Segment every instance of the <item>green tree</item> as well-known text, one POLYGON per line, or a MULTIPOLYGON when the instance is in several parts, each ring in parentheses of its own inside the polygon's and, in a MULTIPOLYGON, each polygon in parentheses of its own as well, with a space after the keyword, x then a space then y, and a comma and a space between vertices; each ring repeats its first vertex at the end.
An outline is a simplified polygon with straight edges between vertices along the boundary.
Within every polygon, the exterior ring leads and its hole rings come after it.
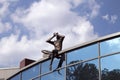
POLYGON ((120 69, 116 69, 109 71, 109 70, 105 68, 106 69, 102 70, 102 80, 120 80, 120 69))
MULTIPOLYGON (((98 70, 95 64, 91 63, 80 63, 75 65, 74 65, 67 68, 67 80, 98 80, 99 74, 98 70)), ((120 69, 114 69, 110 71, 106 68, 105 67, 102 71, 101 76, 102 76, 101 80, 120 80, 120 69)), ((73 61, 69 64, 73 64, 78 62, 80 61, 73 61)))
MULTIPOLYGON (((81 64, 74 65, 67 68, 67 80, 98 80, 98 70, 95 65, 96 64, 88 63, 79 63, 81 64)), ((74 61, 69 64, 74 63, 75 63, 79 61, 74 61)))

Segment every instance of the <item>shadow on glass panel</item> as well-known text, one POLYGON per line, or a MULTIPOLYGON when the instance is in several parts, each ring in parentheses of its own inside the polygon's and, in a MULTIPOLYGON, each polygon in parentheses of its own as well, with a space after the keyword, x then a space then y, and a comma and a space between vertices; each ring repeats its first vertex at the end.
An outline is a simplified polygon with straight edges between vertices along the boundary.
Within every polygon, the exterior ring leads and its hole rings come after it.
POLYGON ((102 42, 100 44, 101 51, 101 55, 104 55, 116 52, 119 52, 120 50, 120 37, 119 37, 117 38, 116 38, 102 42))
POLYGON ((65 69, 62 69, 61 71, 60 69, 61 75, 60 74, 59 75, 57 71, 54 72, 41 77, 41 80, 64 80, 65 78, 65 69))
MULTIPOLYGON (((67 68, 67 80, 98 80, 98 76, 99 72, 98 74, 97 64, 95 64, 92 62, 93 63, 89 62, 88 62, 86 63, 80 63, 76 65, 71 66, 67 68)), ((75 63, 79 61, 77 61, 73 61, 70 63, 75 63)), ((95 60, 95 63, 96 63, 97 60, 95 60)))
POLYGON ((119 65, 120 61, 120 54, 116 54, 118 55, 114 55, 102 58, 101 60, 102 74, 102 80, 120 80, 120 63, 119 65))
POLYGON ((95 58, 98 56, 98 45, 97 44, 93 44, 95 45, 91 45, 83 48, 78 49, 67 54, 67 63, 68 65, 71 61, 82 60, 86 60, 90 59, 95 58))

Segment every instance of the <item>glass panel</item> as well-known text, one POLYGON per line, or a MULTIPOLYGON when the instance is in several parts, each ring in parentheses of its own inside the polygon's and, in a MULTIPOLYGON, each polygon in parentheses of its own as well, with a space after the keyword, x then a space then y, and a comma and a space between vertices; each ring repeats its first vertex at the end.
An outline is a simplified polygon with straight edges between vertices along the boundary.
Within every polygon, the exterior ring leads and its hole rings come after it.
POLYGON ((98 55, 98 46, 99 45, 95 44, 93 45, 79 49, 71 52, 67 54, 67 64, 70 64, 70 62, 78 60, 85 60, 97 57, 98 55))
POLYGON ((10 79, 11 80, 22 80, 20 78, 20 74, 17 75, 10 79))
MULTIPOLYGON (((95 60, 83 63, 80 63, 76 65, 71 66, 67 68, 67 77, 66 75, 67 79, 68 80, 98 80, 99 73, 98 68, 98 59, 95 60)), ((77 62, 79 61, 75 61, 73 62, 77 62)))
MULTIPOLYGON (((60 59, 55 58, 53 62, 53 66, 52 64, 53 70, 57 68, 59 64, 60 60, 60 59)), ((62 65, 63 66, 65 66, 65 60, 62 65)))
MULTIPOLYGON (((50 70, 49 71, 50 66, 50 62, 51 60, 47 61, 46 61, 42 63, 42 67, 41 72, 43 74, 49 72, 50 70)), ((55 70, 57 68, 60 61, 60 59, 54 58, 52 65, 52 70, 55 70)), ((63 67, 65 64, 65 60, 62 65, 63 67)))
POLYGON ((41 74, 45 73, 49 71, 49 66, 50 68, 49 64, 50 66, 50 60, 48 61, 46 61, 42 63, 42 68, 41 66, 42 70, 41 68, 41 74))
POLYGON ((41 77, 41 80, 64 80, 65 78, 65 69, 63 69, 59 71, 61 73, 58 73, 58 71, 51 73, 47 75, 41 77))
POLYGON ((40 65, 36 65, 28 69, 23 72, 22 73, 22 80, 29 80, 33 78, 38 76, 40 73, 40 65))
POLYGON ((40 77, 36 77, 38 78, 31 79, 34 80, 40 80, 40 77))
POLYGON ((102 42, 100 44, 101 48, 100 46, 101 50, 101 55, 111 54, 109 53, 111 53, 120 51, 120 37, 119 37, 117 38, 116 38, 102 42))
POLYGON ((36 78, 38 79, 33 79, 36 80, 40 80, 40 78, 36 78))
POLYGON ((116 54, 118 55, 114 55, 103 58, 101 60, 102 74, 102 80, 119 80, 120 78, 120 63, 119 65, 120 61, 120 54, 116 54))

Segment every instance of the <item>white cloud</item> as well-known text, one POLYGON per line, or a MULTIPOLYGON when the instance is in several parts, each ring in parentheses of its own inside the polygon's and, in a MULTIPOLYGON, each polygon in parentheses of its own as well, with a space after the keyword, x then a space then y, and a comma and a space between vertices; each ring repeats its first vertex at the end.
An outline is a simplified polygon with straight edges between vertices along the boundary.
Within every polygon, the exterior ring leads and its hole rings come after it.
MULTIPOLYGON (((63 46, 64 49, 75 45, 98 37, 98 36, 94 31, 94 27, 88 19, 87 17, 80 16, 79 17, 77 12, 71 11, 71 8, 77 7, 79 5, 83 3, 83 0, 60 0, 62 1, 56 0, 42 0, 38 2, 34 2, 28 9, 24 9, 18 8, 15 13, 14 12, 11 16, 11 19, 13 19, 14 23, 18 23, 24 25, 30 32, 30 39, 27 39, 27 36, 22 36, 21 40, 18 40, 19 33, 17 34, 12 34, 12 35, 1 39, 0 42, 0 49, 1 53, 0 61, 4 63, 11 63, 11 65, 18 63, 23 58, 27 57, 33 59, 39 59, 42 57, 41 50, 43 49, 52 50, 53 47, 45 43, 45 40, 51 36, 54 32, 58 32, 66 36, 65 39, 63 46), (74 6, 71 5, 71 2, 74 3, 74 6)), ((98 6, 97 2, 94 1, 96 0, 89 0, 92 2, 89 2, 90 6, 91 13, 91 17, 95 17, 99 12, 99 7, 101 6, 98 6)), ((86 2, 88 3, 87 0, 86 2)), ((0 64, 1 65, 3 64, 0 64)))
MULTIPOLYGON (((0 6, 1 4, 0 9, 0 33, 1 33, 5 32, 11 29, 12 27, 10 22, 7 22, 3 21, 5 17, 8 16, 9 12, 10 14, 9 7, 11 2, 16 1, 18 0, 0 0, 0 6)), ((9 17, 7 17, 7 18, 8 18, 9 17)))
POLYGON ((7 22, 5 23, 0 22, 0 33, 2 33, 7 31, 11 29, 12 28, 10 23, 7 22))
POLYGON ((75 7, 76 7, 81 4, 84 3, 84 0, 66 0, 68 1, 74 4, 72 5, 75 7))
POLYGON ((118 16, 116 15, 111 15, 111 23, 113 23, 114 24, 118 18, 118 16))
MULTIPOLYGON (((21 11, 21 10, 16 12, 16 14, 13 14, 12 17, 13 18, 15 22, 19 22, 23 24, 29 29, 34 32, 36 33, 34 34, 32 33, 31 35, 35 37, 40 38, 44 36, 44 33, 48 33, 45 35, 46 37, 55 32, 60 32, 66 35, 72 37, 65 40, 68 40, 64 43, 69 42, 71 42, 75 37, 78 38, 75 42, 74 44, 78 42, 84 42, 88 39, 86 38, 96 38, 97 36, 98 35, 94 34, 94 30, 92 24, 84 17, 78 16, 77 13, 74 12, 70 10, 72 6, 71 5, 69 2, 65 1, 64 0, 59 2, 60 1, 52 0, 43 0, 37 3, 34 3, 29 9, 21 11), (59 4, 56 3, 60 2, 59 3, 59 4), (19 13, 22 12, 24 13, 19 13)), ((93 0, 92 1, 95 6, 95 4, 97 5, 95 1, 93 0)), ((94 6, 93 7, 91 2, 91 11, 94 6)), ((97 12, 96 8, 95 11, 97 12)))
POLYGON ((0 0, 0 17, 2 18, 6 16, 8 13, 9 15, 9 6, 12 5, 12 2, 17 2, 19 0, 0 0))
POLYGON ((115 24, 118 18, 118 16, 116 15, 111 15, 107 14, 103 16, 102 17, 102 18, 110 23, 114 24, 114 22, 115 24))
MULTIPOLYGON (((63 29, 60 27, 65 27, 69 25, 76 25, 76 24, 79 20, 81 17, 77 15, 78 14, 72 11, 71 10, 72 7, 70 2, 66 0, 67 1, 63 0, 61 1, 53 0, 41 0, 41 1, 33 3, 31 7, 29 9, 25 10, 21 10, 21 9, 16 11, 16 14, 13 14, 12 17, 15 22, 18 22, 23 24, 29 29, 35 32, 37 34, 33 36, 39 35, 38 36, 38 37, 44 33, 42 32, 51 32, 55 31, 54 29, 58 28, 63 29)), ((91 12, 92 10, 91 16, 93 16, 97 15, 98 9, 98 4, 94 1, 96 0, 89 0, 92 2, 89 2, 89 3, 91 7, 91 12), (94 5, 94 6, 91 5, 95 4, 94 5)), ((75 4, 78 1, 74 1, 75 4)), ((74 26, 70 27, 68 28, 70 29, 74 26)), ((79 2, 80 4, 82 3, 80 2, 79 2)), ((83 0, 79 0, 81 1, 83 0)))
POLYGON ((40 46, 43 45, 44 42, 41 40, 29 40, 28 41, 27 36, 23 36, 19 42, 18 39, 19 34, 18 36, 18 34, 14 35, 16 34, 11 34, 11 36, 2 38, 0 41, 0 46, 1 44, 0 49, 0 56, 1 54, 0 59, 0 67, 1 65, 4 66, 8 66, 6 67, 12 66, 10 67, 18 66, 20 61, 25 58, 37 59, 37 60, 41 58, 42 56, 42 54, 40 54, 41 50, 40 52, 40 48, 43 48, 47 46, 40 46))
POLYGON ((97 0, 91 0, 87 1, 89 2, 89 7, 91 10, 90 18, 91 16, 91 18, 96 17, 99 13, 100 5, 95 1, 97 0))
POLYGON ((101 17, 105 20, 109 20, 109 15, 107 14, 101 17))
POLYGON ((6 16, 5 15, 8 10, 9 3, 5 2, 4 3, 0 3, 2 6, 1 8, 0 6, 0 17, 6 16))

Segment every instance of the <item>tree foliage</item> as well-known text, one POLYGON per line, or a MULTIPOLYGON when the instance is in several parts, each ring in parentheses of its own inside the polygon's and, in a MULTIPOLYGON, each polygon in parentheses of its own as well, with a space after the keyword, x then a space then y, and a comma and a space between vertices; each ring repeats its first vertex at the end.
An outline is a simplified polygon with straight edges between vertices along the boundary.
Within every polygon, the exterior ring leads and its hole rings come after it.
MULTIPOLYGON (((79 63, 81 64, 74 65, 70 67, 67 68, 67 80, 98 80, 98 70, 95 65, 96 64, 87 63, 83 64, 85 63, 79 63)), ((74 61, 69 64, 74 63, 79 61, 74 61)))
MULTIPOLYGON (((67 68, 67 77, 66 75, 67 79, 68 80, 99 80, 99 71, 96 66, 95 64, 91 63, 81 63, 74 65, 67 68)), ((120 78, 120 69, 115 69, 110 71, 106 68, 102 70, 101 75, 101 80, 119 80, 120 78)), ((72 61, 70 64, 78 62, 79 61, 72 61)))
POLYGON ((115 69, 111 71, 109 71, 109 70, 105 68, 106 69, 102 70, 102 80, 120 80, 120 69, 115 69))

